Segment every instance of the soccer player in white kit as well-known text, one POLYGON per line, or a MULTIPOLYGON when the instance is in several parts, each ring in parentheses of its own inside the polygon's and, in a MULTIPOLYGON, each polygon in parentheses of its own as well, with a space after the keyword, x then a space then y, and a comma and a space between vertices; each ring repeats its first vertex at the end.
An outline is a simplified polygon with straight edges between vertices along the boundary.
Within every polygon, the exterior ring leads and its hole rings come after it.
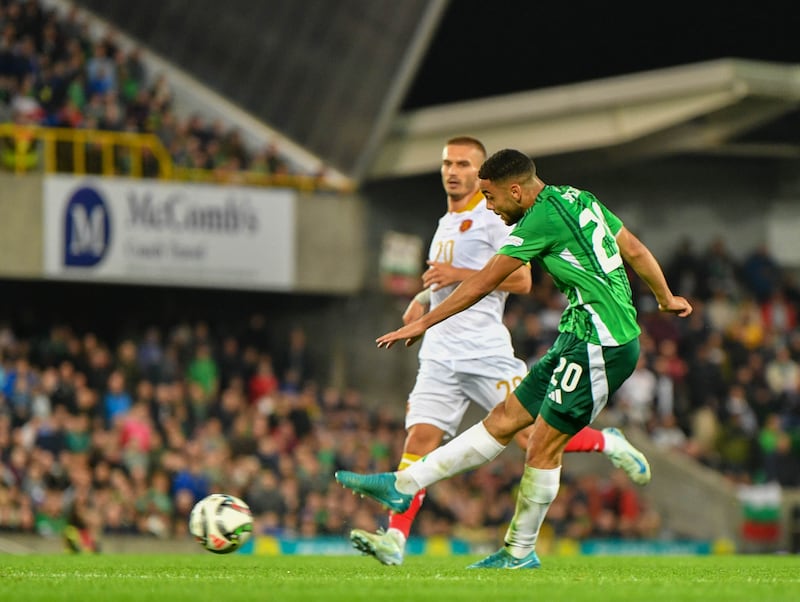
MULTIPOLYGON (((409 396, 405 425, 407 434, 399 470, 404 469, 438 447, 444 439, 455 435, 470 402, 474 402, 488 412, 507 397, 528 373, 528 365, 514 355, 510 333, 503 323, 505 302, 510 293, 527 294, 531 287, 530 266, 524 265, 514 272, 495 290, 469 308, 430 328, 426 333, 419 352, 419 369, 415 385, 409 396)), ((443 150, 441 170, 442 182, 447 195, 447 211, 440 219, 429 250, 428 269, 423 276, 424 290, 411 301, 402 317, 405 324, 415 320, 442 301, 465 279, 482 268, 504 244, 512 228, 488 208, 479 188, 478 170, 487 156, 483 144, 475 138, 462 136, 449 139, 443 150)), ((351 530, 350 539, 356 548, 387 565, 402 564, 405 545, 413 522, 425 496, 423 488, 415 495, 410 507, 403 513, 390 513, 388 530, 374 533, 358 529, 351 530)), ((565 452, 602 451, 636 483, 645 484, 650 480, 650 469, 644 455, 631 445, 617 429, 598 430, 587 427, 574 435, 565 452)), ((517 433, 516 440, 522 449, 526 448, 530 428, 517 433)))

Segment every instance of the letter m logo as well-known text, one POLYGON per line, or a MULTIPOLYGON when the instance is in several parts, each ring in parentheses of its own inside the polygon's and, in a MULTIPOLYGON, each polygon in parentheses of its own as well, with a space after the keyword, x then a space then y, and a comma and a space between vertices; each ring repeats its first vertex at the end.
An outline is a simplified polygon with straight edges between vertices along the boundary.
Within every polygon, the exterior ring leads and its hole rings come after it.
POLYGON ((92 188, 85 187, 77 190, 67 204, 64 223, 65 231, 64 265, 69 266, 90 267, 98 264, 104 257, 110 238, 110 221, 107 207, 102 197, 92 188))

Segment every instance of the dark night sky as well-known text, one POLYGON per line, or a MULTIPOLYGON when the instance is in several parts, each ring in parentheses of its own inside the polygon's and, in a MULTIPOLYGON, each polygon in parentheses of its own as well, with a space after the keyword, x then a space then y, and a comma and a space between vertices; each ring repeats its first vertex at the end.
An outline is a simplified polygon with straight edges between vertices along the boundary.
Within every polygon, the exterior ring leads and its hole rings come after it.
POLYGON ((584 0, 528 1, 512 0, 451 0, 404 103, 406 109, 546 87, 725 57, 800 63, 800 8, 790 0, 713 2, 704 0, 661 2, 591 2, 584 0))

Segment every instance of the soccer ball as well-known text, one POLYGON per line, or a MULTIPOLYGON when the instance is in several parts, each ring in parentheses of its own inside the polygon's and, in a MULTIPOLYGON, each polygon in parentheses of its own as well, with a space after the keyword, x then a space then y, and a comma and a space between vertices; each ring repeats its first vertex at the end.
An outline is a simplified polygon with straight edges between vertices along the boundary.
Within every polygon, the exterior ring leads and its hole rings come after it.
POLYGON ((189 520, 189 528, 190 532, 201 546, 211 552, 219 554, 227 554, 236 550, 252 536, 253 522, 252 513, 247 504, 237 497, 226 494, 211 494, 196 503, 191 512, 189 520))

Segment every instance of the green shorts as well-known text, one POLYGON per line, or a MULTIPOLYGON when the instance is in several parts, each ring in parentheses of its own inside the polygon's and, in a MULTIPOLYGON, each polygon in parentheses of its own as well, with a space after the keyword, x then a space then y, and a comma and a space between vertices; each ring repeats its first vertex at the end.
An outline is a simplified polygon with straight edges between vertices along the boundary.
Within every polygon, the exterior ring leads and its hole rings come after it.
POLYGON ((575 434, 593 421, 606 404, 609 398, 633 372, 638 360, 640 348, 638 338, 617 347, 605 347, 580 340, 571 333, 561 333, 547 352, 532 368, 515 390, 515 394, 525 408, 535 417, 540 414, 549 425, 564 433, 575 434))

